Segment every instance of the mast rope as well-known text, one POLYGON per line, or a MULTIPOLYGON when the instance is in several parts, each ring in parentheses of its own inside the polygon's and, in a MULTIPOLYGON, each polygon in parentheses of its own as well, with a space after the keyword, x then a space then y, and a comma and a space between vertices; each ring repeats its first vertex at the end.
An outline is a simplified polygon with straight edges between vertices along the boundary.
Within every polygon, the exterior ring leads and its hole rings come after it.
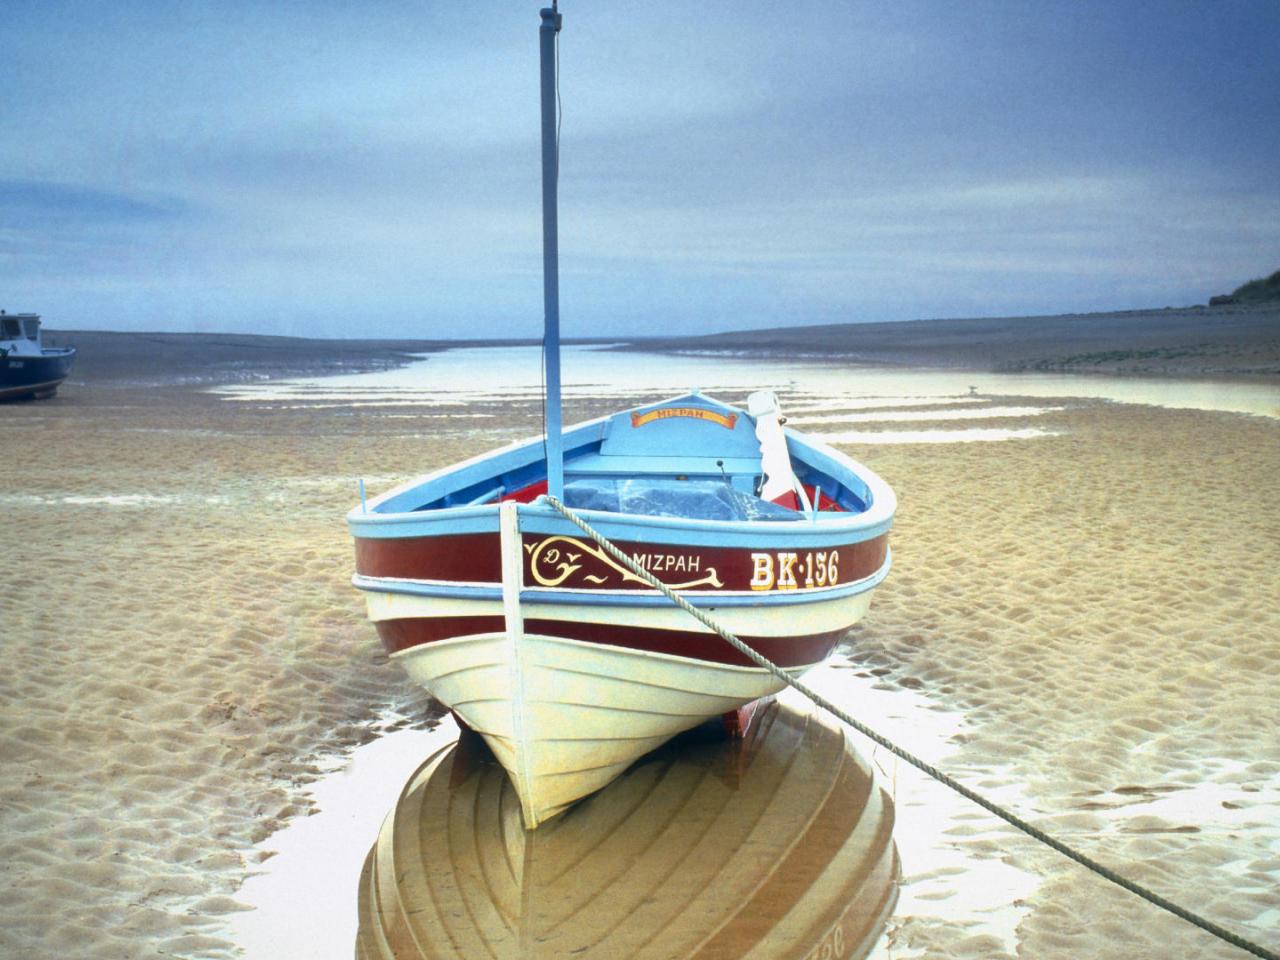
POLYGON ((543 498, 550 506, 580 529, 610 555, 753 662, 856 731, 951 789, 1023 832, 1111 882, 1236 947, 1265 960, 1280 960, 1280 955, 1248 940, 1186 909, 1104 865, 1047 833, 971 789, 868 727, 760 654, 714 621, 709 615, 695 607, 654 575, 631 558, 555 497, 548 495, 543 498))

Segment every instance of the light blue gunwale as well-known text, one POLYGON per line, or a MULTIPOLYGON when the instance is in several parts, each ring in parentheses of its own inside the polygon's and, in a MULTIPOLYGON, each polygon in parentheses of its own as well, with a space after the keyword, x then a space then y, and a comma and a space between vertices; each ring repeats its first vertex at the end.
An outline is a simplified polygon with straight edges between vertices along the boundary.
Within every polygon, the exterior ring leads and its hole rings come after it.
MULTIPOLYGON (((831 601, 866 592, 880 584, 889 573, 892 560, 890 555, 879 570, 869 577, 833 588, 817 590, 717 593, 698 591, 677 591, 694 606, 705 609, 791 606, 831 601)), ((655 591, 587 591, 563 589, 526 588, 520 591, 520 602, 559 605, 612 607, 662 607, 673 605, 668 598, 655 591)), ((357 574, 352 577, 353 587, 366 591, 438 598, 499 601, 503 598, 500 585, 456 584, 369 577, 357 574)))
MULTIPOLYGON (((777 546, 820 549, 855 543, 876 537, 890 530, 897 501, 890 487, 868 468, 819 441, 787 429, 788 443, 801 481, 815 472, 836 481, 869 506, 860 513, 827 512, 791 521, 724 521, 659 517, 580 510, 580 516, 610 539, 649 545, 760 548, 777 546)), ((497 532, 499 507, 493 498, 502 494, 502 477, 514 477, 513 488, 530 481, 544 459, 542 438, 533 438, 412 480, 350 511, 346 519, 353 536, 374 539, 422 537, 497 532), (413 508, 456 495, 463 503, 426 510, 413 508)), ((564 431, 565 460, 583 459, 594 473, 613 418, 676 404, 694 404, 747 417, 742 410, 695 393, 602 417, 564 431)), ((582 536, 578 530, 545 503, 534 503, 520 506, 521 530, 536 535, 582 536)), ((639 472, 690 472, 689 458, 619 458, 639 472)))
MULTIPOLYGON (((734 521, 667 518, 584 510, 574 511, 609 540, 646 545, 772 549, 779 547, 825 549, 866 541, 886 533, 892 525, 892 517, 867 522, 864 515, 828 513, 815 522, 804 519, 792 521, 734 521)), ((424 537, 479 533, 497 533, 499 508, 495 503, 479 506, 450 508, 418 513, 383 515, 375 518, 347 517, 353 535, 373 539, 424 537)), ((584 538, 582 531, 549 506, 537 502, 519 507, 521 534, 584 538)))

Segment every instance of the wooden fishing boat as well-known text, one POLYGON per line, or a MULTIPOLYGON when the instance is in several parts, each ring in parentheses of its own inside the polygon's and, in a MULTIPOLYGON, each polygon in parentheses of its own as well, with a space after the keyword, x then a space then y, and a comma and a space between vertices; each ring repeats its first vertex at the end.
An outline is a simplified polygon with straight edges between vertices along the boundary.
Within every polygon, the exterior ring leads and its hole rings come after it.
MULTIPOLYGON (((540 437, 409 483, 351 511, 347 519, 356 540, 356 586, 366 593, 368 612, 392 658, 488 742, 517 785, 531 827, 620 774, 632 761, 678 732, 778 691, 782 684, 642 581, 538 498, 546 489, 544 441, 540 437)), ((884 481, 838 452, 793 432, 785 438, 796 478, 811 502, 808 511, 774 504, 756 494, 763 475, 757 429, 764 418, 696 394, 582 424, 564 433, 564 502, 635 560, 775 663, 796 675, 821 662, 862 615, 890 563, 887 535, 896 501, 884 481)))
POLYGON ((580 958, 746 958, 762 960, 865 956, 875 945, 896 902, 899 865, 893 838, 894 804, 841 731, 823 720, 774 703, 764 710, 746 740, 727 742, 694 730, 638 763, 610 786, 537 832, 523 831, 519 803, 505 771, 465 739, 432 756, 407 784, 368 856, 360 879, 356 955, 359 960, 412 960, 580 958))
POLYGON ((741 409, 695 393, 561 429, 555 224, 554 49, 559 13, 542 11, 547 425, 545 435, 422 477, 354 508, 346 519, 357 544, 355 586, 366 593, 368 612, 391 656, 489 744, 512 778, 530 828, 611 781, 638 757, 707 718, 728 713, 741 728, 740 709, 781 689, 781 680, 752 663, 600 548, 552 506, 546 493, 573 510, 632 559, 784 669, 797 674, 822 661, 867 608, 871 592, 889 569, 888 533, 896 507, 893 492, 876 474, 836 450, 784 428, 775 396, 761 390, 741 409))

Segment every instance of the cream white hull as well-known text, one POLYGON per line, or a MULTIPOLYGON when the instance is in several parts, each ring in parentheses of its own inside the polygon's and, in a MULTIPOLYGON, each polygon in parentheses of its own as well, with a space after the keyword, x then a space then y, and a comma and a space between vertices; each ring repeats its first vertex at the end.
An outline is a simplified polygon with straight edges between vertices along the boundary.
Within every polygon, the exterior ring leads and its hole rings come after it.
POLYGON ((515 645, 509 635, 500 633, 463 637, 420 646, 396 655, 409 674, 483 736, 509 775, 520 799, 526 826, 532 828, 610 782, 636 760, 681 731, 781 689, 782 683, 763 670, 525 633, 515 645))

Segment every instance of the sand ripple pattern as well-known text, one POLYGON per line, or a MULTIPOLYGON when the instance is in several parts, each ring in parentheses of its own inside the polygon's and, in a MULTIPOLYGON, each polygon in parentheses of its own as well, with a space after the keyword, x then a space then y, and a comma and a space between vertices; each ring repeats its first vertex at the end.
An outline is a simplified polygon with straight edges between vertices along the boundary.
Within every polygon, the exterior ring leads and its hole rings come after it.
MULTIPOLYGON (((371 411, 228 400, 182 388, 96 391, 85 385, 47 404, 4 409, 0 549, 5 670, 0 673, 0 847, 7 878, 0 904, 0 955, 84 958, 233 957, 224 926, 243 876, 259 867, 258 845, 286 820, 309 812, 305 788, 327 759, 376 734, 366 723, 390 704, 409 714, 430 708, 385 660, 349 583, 352 549, 340 517, 356 500, 356 478, 394 482, 538 432, 541 412, 533 399, 476 401, 453 419, 444 407, 371 411)), ((847 649, 854 668, 966 718, 948 746, 947 769, 989 793, 1018 796, 1020 810, 1144 883, 1263 943, 1280 944, 1280 605, 1275 586, 1280 563, 1280 421, 1086 401, 1069 403, 1001 400, 999 404, 1063 408, 986 424, 1047 431, 1033 440, 998 443, 840 443, 892 483, 902 503, 894 536, 895 569, 847 649)), ((904 858, 903 904, 888 933, 894 957, 1167 957, 1225 959, 1236 954, 1017 835, 999 838, 979 815, 904 858), (995 860, 1040 878, 1019 900, 1016 929, 993 934, 981 914, 948 909, 995 860)), ((982 402, 866 406, 851 388, 844 408, 794 389, 783 400, 818 416, 844 411, 980 409, 982 402)), ((567 421, 610 412, 618 402, 604 391, 571 399, 567 421)), ((930 810, 898 795, 900 835, 930 810)), ((888 421, 884 429, 955 429, 954 420, 888 421)))
MULTIPOLYGON (((1274 422, 1215 414, 1089 404, 1063 414, 1068 431, 1028 444, 892 447, 876 451, 874 464, 900 495, 894 571, 852 642, 859 658, 883 672, 883 681, 928 693, 963 711, 971 724, 946 766, 989 794, 1018 787, 1029 818, 1143 883, 1264 945, 1280 943, 1280 737, 1280 606, 1274 580, 1280 565, 1280 432, 1274 422)), ((1096 879, 1026 839, 974 843, 957 833, 955 843, 976 858, 996 857, 1045 877, 1016 933, 1021 956, 1163 957, 1175 942, 1179 957, 1234 957, 1238 952, 1096 879)), ((896 937, 912 948, 900 956, 1009 956, 1008 944, 964 940, 962 923, 919 916, 901 918, 896 937)))

